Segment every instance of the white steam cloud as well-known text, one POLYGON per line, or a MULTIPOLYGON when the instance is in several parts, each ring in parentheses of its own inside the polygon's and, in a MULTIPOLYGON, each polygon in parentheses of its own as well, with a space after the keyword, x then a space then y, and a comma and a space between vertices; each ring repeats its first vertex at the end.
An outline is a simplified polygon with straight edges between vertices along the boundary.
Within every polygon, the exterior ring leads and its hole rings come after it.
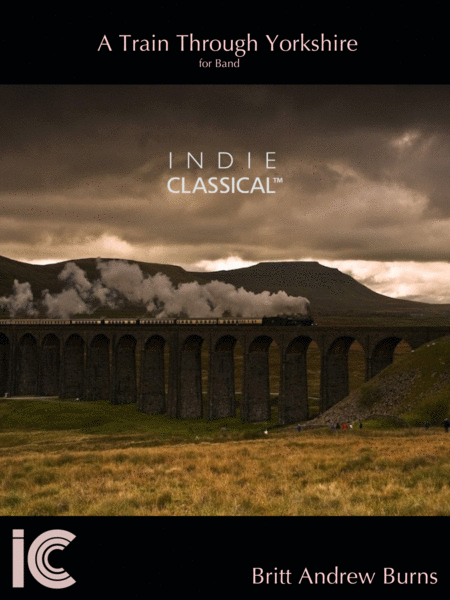
POLYGON ((58 276, 65 286, 63 291, 57 294, 51 294, 45 289, 40 300, 34 301, 30 284, 15 280, 11 297, 0 297, 0 306, 7 310, 12 317, 18 314, 25 314, 35 316, 40 313, 52 318, 68 318, 76 314, 91 314, 103 306, 112 309, 127 305, 142 306, 148 315, 157 318, 176 316, 197 317, 259 317, 286 314, 304 315, 309 313, 309 302, 306 298, 290 296, 285 291, 255 293, 226 283, 215 281, 205 284, 195 282, 185 283, 175 286, 166 275, 159 273, 154 276, 144 276, 138 265, 116 260, 106 261, 98 259, 97 266, 101 277, 92 283, 86 278, 86 273, 73 262, 67 264, 58 276))
POLYGON ((33 294, 31 289, 31 285, 27 282, 19 283, 18 280, 14 280, 13 287, 13 293, 8 297, 0 297, 0 306, 8 311, 11 316, 13 316, 18 313, 24 313, 30 316, 35 316, 39 313, 34 306, 33 301, 33 294))

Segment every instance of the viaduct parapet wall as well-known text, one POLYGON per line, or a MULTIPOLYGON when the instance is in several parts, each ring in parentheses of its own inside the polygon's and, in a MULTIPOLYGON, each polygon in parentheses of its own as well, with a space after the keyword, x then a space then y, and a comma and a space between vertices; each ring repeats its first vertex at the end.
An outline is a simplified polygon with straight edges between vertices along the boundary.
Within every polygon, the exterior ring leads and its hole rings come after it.
POLYGON ((88 400, 105 399, 115 404, 136 403, 138 408, 148 414, 166 414, 173 418, 199 418, 206 416, 210 419, 236 416, 236 393, 241 392, 241 420, 246 421, 262 421, 270 418, 271 411, 269 377, 269 347, 275 342, 279 352, 279 387, 278 410, 280 424, 308 419, 307 351, 311 342, 315 341, 321 353, 320 408, 322 413, 349 394, 348 351, 354 340, 364 349, 366 381, 392 362, 395 348, 402 339, 414 349, 431 340, 450 334, 450 327, 345 327, 237 325, 213 325, 51 324, 5 325, 0 327, 0 396, 55 396, 88 400), (236 344, 241 346, 243 361, 242 390, 235 390, 236 344), (207 350, 208 376, 202 380, 201 350, 207 350))

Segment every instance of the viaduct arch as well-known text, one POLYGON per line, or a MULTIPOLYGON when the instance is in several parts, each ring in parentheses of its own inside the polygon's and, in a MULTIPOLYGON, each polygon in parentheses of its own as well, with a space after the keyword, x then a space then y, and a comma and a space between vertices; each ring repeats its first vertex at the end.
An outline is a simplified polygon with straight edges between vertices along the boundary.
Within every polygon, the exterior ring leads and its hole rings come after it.
POLYGON ((279 355, 279 385, 278 412, 280 424, 308 419, 307 350, 314 341, 321 353, 320 394, 320 413, 325 411, 349 394, 348 354, 351 344, 356 341, 364 351, 365 379, 368 380, 392 362, 395 348, 402 339, 414 349, 429 341, 450 334, 450 326, 432 327, 350 327, 239 325, 167 325, 124 323, 105 324, 84 322, 67 324, 38 322, 0 325, 0 395, 75 397, 90 400, 105 399, 115 404, 136 403, 138 409, 148 414, 165 414, 173 418, 200 418, 206 415, 210 420, 236 415, 236 393, 241 392, 241 420, 246 421, 262 421, 270 418, 271 410, 269 376, 269 349, 273 343, 279 355), (242 390, 235 390, 235 348, 241 347, 243 361, 242 390), (209 359, 208 377, 202 381, 202 355, 206 352, 209 359))

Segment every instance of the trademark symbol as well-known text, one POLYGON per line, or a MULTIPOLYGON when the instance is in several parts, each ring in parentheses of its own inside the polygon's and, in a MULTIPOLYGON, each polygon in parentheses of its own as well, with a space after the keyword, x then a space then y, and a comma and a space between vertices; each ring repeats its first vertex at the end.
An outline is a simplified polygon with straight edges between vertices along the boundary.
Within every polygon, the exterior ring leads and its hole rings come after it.
POLYGON ((273 180, 276 183, 283 183, 283 178, 274 177, 273 180))

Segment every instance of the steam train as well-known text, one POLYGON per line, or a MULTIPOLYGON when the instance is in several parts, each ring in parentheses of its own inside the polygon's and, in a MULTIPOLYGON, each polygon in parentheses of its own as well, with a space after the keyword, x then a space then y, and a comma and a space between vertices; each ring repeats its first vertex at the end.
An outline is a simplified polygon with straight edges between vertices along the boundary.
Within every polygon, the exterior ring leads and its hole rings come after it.
POLYGON ((126 318, 74 319, 44 319, 38 318, 18 319, 14 318, 8 319, 0 319, 0 326, 23 325, 137 325, 135 326, 144 325, 260 325, 283 326, 310 326, 314 325, 314 321, 310 315, 302 316, 280 316, 256 318, 230 318, 226 317, 218 318, 140 318, 126 318))

